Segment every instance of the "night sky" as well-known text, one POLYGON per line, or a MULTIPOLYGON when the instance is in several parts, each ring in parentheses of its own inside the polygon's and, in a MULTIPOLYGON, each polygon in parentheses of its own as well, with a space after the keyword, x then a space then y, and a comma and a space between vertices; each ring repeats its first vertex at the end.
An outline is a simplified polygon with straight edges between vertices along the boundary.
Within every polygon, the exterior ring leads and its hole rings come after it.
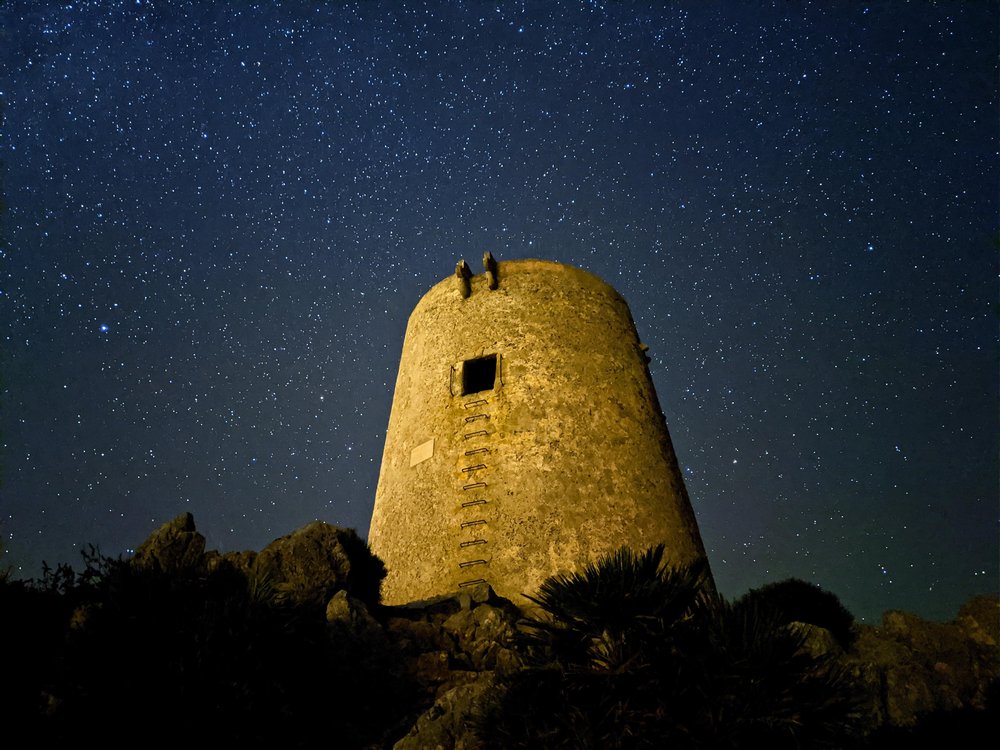
POLYGON ((406 318, 423 293, 465 258, 479 272, 481 256, 552 259, 585 268, 611 283, 631 305, 719 587, 728 596, 792 575, 820 584, 868 622, 894 607, 948 620, 971 594, 998 590, 997 94, 998 6, 995 2, 564 2, 5 2, 0 8, 0 76, 4 211, 0 297, 3 457, 0 515, 4 564, 21 577, 39 577, 43 562, 81 564, 80 550, 92 542, 106 555, 126 555, 161 524, 188 510, 213 550, 257 549, 315 518, 367 532, 406 318))

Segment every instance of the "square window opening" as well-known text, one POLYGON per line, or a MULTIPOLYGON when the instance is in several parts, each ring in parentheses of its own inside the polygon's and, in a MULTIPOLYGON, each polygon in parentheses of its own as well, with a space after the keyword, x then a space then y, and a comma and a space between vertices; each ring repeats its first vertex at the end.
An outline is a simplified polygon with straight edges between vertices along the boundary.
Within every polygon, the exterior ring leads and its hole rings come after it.
POLYGON ((465 361, 463 365, 462 388, 462 396, 494 389, 497 367, 497 355, 488 355, 490 356, 465 361))

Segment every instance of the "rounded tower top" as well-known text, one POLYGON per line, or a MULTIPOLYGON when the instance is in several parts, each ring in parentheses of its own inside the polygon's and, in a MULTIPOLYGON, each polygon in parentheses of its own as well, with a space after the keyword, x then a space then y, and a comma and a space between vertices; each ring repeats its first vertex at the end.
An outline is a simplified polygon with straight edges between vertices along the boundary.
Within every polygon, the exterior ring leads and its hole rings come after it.
MULTIPOLYGON (((622 296, 610 285, 596 275, 581 268, 556 261, 541 259, 515 259, 495 262, 495 280, 499 289, 501 284, 500 278, 519 286, 520 281, 526 277, 550 278, 549 285, 564 285, 568 283, 582 289, 590 289, 597 293, 603 293, 624 303, 622 296)), ((411 314, 411 319, 419 315, 426 306, 441 302, 444 299, 453 299, 456 286, 456 276, 453 275, 437 283, 421 297, 411 314)), ((470 275, 470 297, 472 287, 480 277, 470 275)))

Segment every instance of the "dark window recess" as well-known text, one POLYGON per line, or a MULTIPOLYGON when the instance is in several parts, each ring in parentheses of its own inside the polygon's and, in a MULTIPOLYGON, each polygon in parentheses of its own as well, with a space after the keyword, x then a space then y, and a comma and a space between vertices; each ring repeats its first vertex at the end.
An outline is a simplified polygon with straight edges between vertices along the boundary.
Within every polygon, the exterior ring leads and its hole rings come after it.
POLYGON ((485 357, 465 361, 463 369, 462 395, 466 395, 493 389, 496 377, 497 359, 496 354, 485 357))

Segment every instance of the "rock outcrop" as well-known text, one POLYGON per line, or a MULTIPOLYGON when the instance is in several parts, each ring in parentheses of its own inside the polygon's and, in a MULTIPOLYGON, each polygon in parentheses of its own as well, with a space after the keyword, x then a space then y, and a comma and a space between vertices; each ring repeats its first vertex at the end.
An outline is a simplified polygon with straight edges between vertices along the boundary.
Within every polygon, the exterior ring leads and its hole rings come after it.
POLYGON ((204 536, 197 532, 192 514, 184 513, 154 531, 149 538, 138 547, 132 559, 133 565, 149 568, 156 568, 163 572, 174 573, 200 568, 204 565, 205 547, 206 542, 204 536))
MULTIPOLYGON (((380 606, 377 592, 386 569, 354 531, 315 522, 278 539, 259 552, 220 553, 205 550, 205 538, 196 531, 191 514, 183 514, 154 532, 138 549, 132 564, 168 572, 236 570, 264 599, 291 606, 307 606, 325 613, 329 648, 374 654, 392 664, 393 680, 403 680, 399 694, 410 696, 408 705, 396 707, 394 725, 384 730, 394 750, 478 750, 482 744, 476 733, 477 710, 491 697, 497 681, 522 667, 514 642, 521 611, 484 584, 446 596, 401 606, 380 606)), ((880 626, 857 625, 853 645, 847 650, 827 629, 795 622, 805 635, 804 647, 814 656, 835 658, 858 681, 869 732, 912 728, 929 716, 983 709, 1000 683, 1000 596, 981 596, 970 600, 950 623, 929 622, 907 612, 887 611, 880 626)))
POLYGON ((295 607, 322 605, 332 649, 345 648, 392 655, 400 674, 416 693, 404 725, 396 730, 399 749, 448 748, 474 750, 480 746, 471 717, 478 703, 493 685, 494 674, 506 674, 520 665, 511 644, 520 612, 511 602, 501 598, 487 585, 430 600, 393 608, 378 605, 378 586, 386 571, 355 532, 316 521, 270 543, 263 550, 220 553, 205 550, 205 539, 196 529, 192 515, 184 513, 154 532, 139 548, 131 564, 169 574, 211 574, 227 570, 244 576, 250 588, 264 599, 295 607))
POLYGON ((488 585, 482 584, 469 590, 409 605, 382 609, 385 630, 404 663, 407 674, 421 689, 429 706, 416 717, 409 732, 394 746, 394 750, 419 750, 434 748, 445 750, 475 750, 481 746, 473 719, 480 701, 491 691, 496 676, 505 675, 520 667, 520 660, 512 646, 516 625, 522 614, 511 602, 498 596, 488 585))
POLYGON ((493 687, 492 677, 486 675, 469 683, 448 689, 436 699, 432 707, 420 715, 407 735, 393 745, 393 750, 479 750, 483 745, 474 728, 480 703, 489 693, 493 687))
POLYGON ((505 674, 518 667, 519 659, 511 646, 517 621, 521 614, 512 603, 496 595, 488 585, 482 584, 473 590, 401 607, 387 607, 382 610, 386 629, 410 665, 413 673, 429 689, 439 696, 456 685, 476 680, 483 673, 498 671, 505 674))
POLYGON ((872 725, 910 726, 929 713, 985 708, 990 687, 1000 679, 1000 597, 978 596, 964 605, 955 620, 947 623, 930 622, 907 612, 887 611, 880 626, 858 625, 858 638, 853 648, 843 657, 866 688, 872 725))
POLYGON ((256 557, 253 563, 254 572, 269 578, 279 600, 298 605, 313 603, 324 605, 338 591, 345 590, 354 597, 370 605, 378 603, 380 584, 386 573, 383 564, 369 552, 366 544, 353 529, 344 529, 316 521, 268 544, 256 557))
POLYGON ((324 606, 335 593, 342 590, 370 605, 378 604, 380 583, 385 576, 385 567, 368 549, 366 544, 353 529, 344 529, 323 522, 315 521, 273 541, 260 551, 217 552, 205 550, 205 537, 197 532, 192 514, 184 513, 157 529, 137 550, 131 562, 137 567, 156 568, 165 573, 207 572, 228 566, 245 575, 254 587, 265 588, 275 600, 292 605, 314 604, 324 606))

